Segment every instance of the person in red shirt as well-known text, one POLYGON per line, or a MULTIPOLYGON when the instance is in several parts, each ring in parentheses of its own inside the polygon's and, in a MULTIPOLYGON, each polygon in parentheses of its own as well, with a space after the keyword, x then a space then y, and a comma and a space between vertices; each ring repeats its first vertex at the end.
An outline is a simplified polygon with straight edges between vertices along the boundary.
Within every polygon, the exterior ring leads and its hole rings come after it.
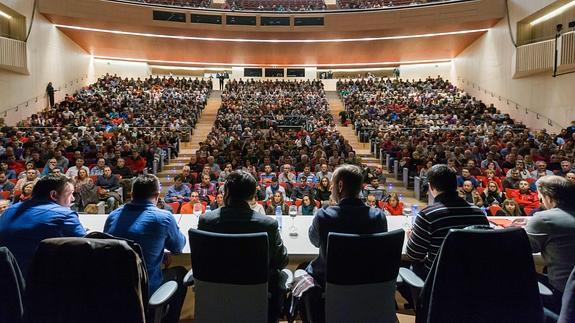
POLYGON ((142 174, 143 174, 143 172, 146 167, 146 160, 140 156, 139 152, 135 150, 132 151, 132 156, 126 158, 126 166, 130 168, 131 169, 133 173, 142 174))
POLYGON ((526 215, 531 215, 534 209, 538 209, 540 206, 539 198, 537 193, 530 190, 530 186, 529 182, 525 180, 520 180, 518 194, 514 195, 513 198, 523 209, 526 215))
POLYGON ((394 193, 391 193, 389 198, 387 202, 384 202, 383 207, 384 210, 390 213, 390 215, 403 215, 403 210, 404 206, 402 202, 400 201, 399 200, 397 193, 393 192, 394 193))

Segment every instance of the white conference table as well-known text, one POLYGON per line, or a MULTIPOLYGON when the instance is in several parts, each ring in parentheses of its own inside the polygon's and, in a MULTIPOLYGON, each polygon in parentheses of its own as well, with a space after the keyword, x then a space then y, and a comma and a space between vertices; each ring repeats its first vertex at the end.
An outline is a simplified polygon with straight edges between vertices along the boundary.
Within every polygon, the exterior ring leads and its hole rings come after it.
MULTIPOLYGON (((289 255, 296 256, 314 256, 319 253, 319 249, 313 246, 310 241, 308 235, 308 230, 312 223, 314 216, 296 216, 293 220, 288 216, 282 216, 282 221, 281 236, 289 255), (297 232, 297 236, 290 235, 290 231, 292 226, 292 220, 297 232)), ((179 221, 179 228, 186 238, 186 245, 182 251, 187 255, 190 251, 188 237, 188 230, 191 228, 197 228, 199 216, 190 214, 174 214, 175 218, 179 221)), ((91 231, 103 231, 104 226, 107 215, 95 215, 81 214, 79 217, 80 221, 85 228, 91 231)), ((398 229, 406 229, 411 227, 412 217, 400 216, 387 216, 388 231, 392 231, 398 229)), ((512 221, 520 219, 528 219, 523 217, 488 217, 489 220, 495 220, 512 221)), ((405 246, 407 239, 404 240, 404 254, 405 252, 405 246)))

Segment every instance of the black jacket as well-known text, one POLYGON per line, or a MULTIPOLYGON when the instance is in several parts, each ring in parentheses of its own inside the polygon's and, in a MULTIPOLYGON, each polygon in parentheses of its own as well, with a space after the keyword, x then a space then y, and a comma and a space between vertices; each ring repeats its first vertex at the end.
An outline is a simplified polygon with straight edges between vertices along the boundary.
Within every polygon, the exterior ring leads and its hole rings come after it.
POLYGON ((288 255, 287 250, 283 244, 279 230, 277 221, 271 217, 257 213, 250 208, 248 204, 244 202, 243 204, 228 206, 223 207, 207 213, 199 219, 198 228, 200 230, 217 233, 234 234, 254 233, 265 232, 268 234, 269 248, 269 267, 272 277, 278 275, 276 274, 288 264, 288 255))
POLYGON ((330 232, 357 234, 369 234, 374 233, 387 232, 387 220, 382 210, 368 207, 359 198, 348 198, 341 201, 338 205, 318 210, 309 229, 309 237, 312 244, 320 249, 318 257, 310 263, 306 270, 313 276, 317 283, 323 286, 325 282, 326 255, 327 249, 327 239, 330 232))

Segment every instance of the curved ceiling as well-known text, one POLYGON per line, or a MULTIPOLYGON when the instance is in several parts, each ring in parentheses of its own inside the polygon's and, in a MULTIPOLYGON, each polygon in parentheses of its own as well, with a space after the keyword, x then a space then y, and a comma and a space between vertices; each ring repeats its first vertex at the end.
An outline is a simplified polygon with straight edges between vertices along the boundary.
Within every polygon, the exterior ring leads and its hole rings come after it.
MULTIPOLYGON (((477 0, 418 8, 378 11, 323 14, 325 25, 320 27, 233 26, 152 21, 153 7, 128 5, 97 0, 40 0, 40 11, 64 33, 88 52, 97 57, 118 58, 185 65, 244 65, 351 66, 374 65, 405 62, 442 60, 454 58, 498 21, 503 15, 501 0, 477 0)), ((187 14, 194 10, 180 10, 187 14)))

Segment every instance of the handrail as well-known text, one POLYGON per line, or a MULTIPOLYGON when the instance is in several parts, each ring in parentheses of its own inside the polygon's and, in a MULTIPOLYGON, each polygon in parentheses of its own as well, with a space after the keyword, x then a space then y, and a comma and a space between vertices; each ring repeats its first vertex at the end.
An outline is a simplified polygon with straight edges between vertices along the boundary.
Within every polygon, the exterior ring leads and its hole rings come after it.
POLYGON ((278 11, 256 10, 235 10, 219 8, 189 7, 174 5, 147 3, 135 0, 102 0, 100 1, 114 2, 138 5, 165 8, 170 8, 190 10, 199 10, 211 12, 233 13, 274 14, 309 14, 338 13, 349 13, 368 12, 401 9, 405 9, 425 7, 466 2, 477 1, 479 0, 442 0, 428 3, 401 5, 389 7, 356 9, 335 9, 317 10, 295 11, 278 11))
MULTIPOLYGON (((39 99, 46 99, 48 95, 44 92, 40 94, 33 96, 26 100, 20 103, 13 105, 6 105, 11 107, 8 108, 3 110, 0 110, 0 114, 4 113, 4 117, 6 117, 8 112, 11 111, 18 111, 20 107, 28 107, 30 104, 37 103, 39 99)), ((77 79, 67 82, 64 83, 64 89, 67 89, 69 84, 70 88, 75 82, 77 84, 85 79, 88 79, 88 75, 84 75, 80 77, 82 78, 77 79)), ((54 89, 58 91, 62 90, 61 86, 56 89, 54 89)))
POLYGON ((504 96, 494 93, 496 92, 489 91, 484 87, 482 87, 472 81, 467 80, 459 76, 456 78, 463 83, 467 84, 468 86, 471 85, 473 89, 477 88, 477 91, 481 92, 482 90, 485 94, 489 94, 493 98, 497 97, 499 101, 505 100, 508 105, 515 105, 515 110, 520 110, 520 109, 524 110, 526 115, 530 113, 535 114, 537 119, 539 119, 542 117, 547 120, 547 124, 550 126, 556 125, 562 128, 566 127, 559 122, 558 122, 538 112, 532 110, 504 96))

